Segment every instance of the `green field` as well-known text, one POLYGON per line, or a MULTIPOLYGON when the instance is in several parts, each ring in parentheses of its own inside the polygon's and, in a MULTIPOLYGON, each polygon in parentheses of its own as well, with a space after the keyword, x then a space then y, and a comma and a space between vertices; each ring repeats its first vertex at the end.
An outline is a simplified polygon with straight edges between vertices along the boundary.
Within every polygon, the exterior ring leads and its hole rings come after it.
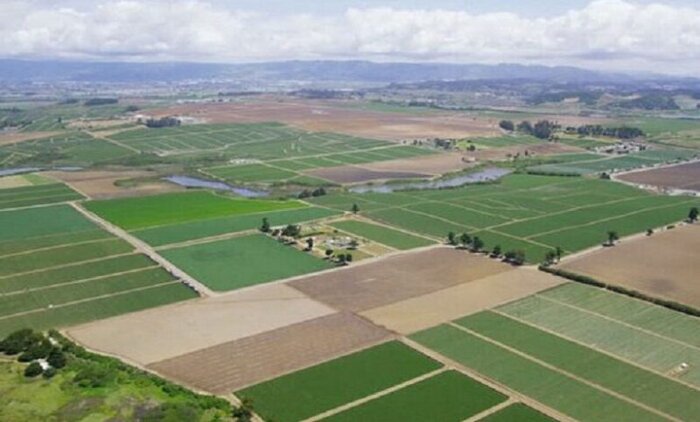
POLYGON ((0 190, 0 210, 26 207, 38 205, 42 205, 82 199, 84 197, 64 184, 46 184, 41 185, 4 189, 0 190))
POLYGON ((700 326, 696 318, 664 309, 657 306, 626 297, 614 296, 593 287, 574 285, 565 285, 498 308, 502 313, 585 344, 595 344, 598 349, 659 373, 673 372, 682 362, 690 365, 689 370, 680 372, 677 378, 700 387, 700 350, 697 345, 700 341, 700 326))
POLYGON ((176 280, 145 256, 134 253, 133 246, 104 232, 72 208, 64 205, 0 212, 0 222, 7 227, 5 239, 0 244, 0 337, 25 326, 40 329, 62 327, 159 305, 196 297, 196 293, 176 280))
POLYGON ((434 244, 434 242, 425 238, 415 236, 396 230, 374 224, 371 224, 359 221, 340 221, 332 224, 332 227, 342 231, 368 239, 399 250, 405 250, 422 247, 434 244))
POLYGON ((412 349, 398 342, 390 342, 324 363, 236 392, 237 397, 252 399, 256 410, 263 418, 280 422, 302 420, 365 397, 440 368, 440 364, 412 349))
POLYGON ((258 229, 262 225, 262 218, 267 218, 270 224, 274 227, 307 222, 339 215, 339 212, 316 207, 300 208, 280 211, 266 212, 228 217, 194 221, 186 223, 170 225, 138 230, 131 232, 136 236, 154 246, 162 246, 226 234, 258 229))
POLYGON ((499 343, 519 351, 568 373, 613 391, 635 401, 682 420, 694 420, 700 417, 700 391, 684 385, 664 376, 632 365, 597 351, 492 312, 484 312, 458 320, 457 324, 499 343))
POLYGON ((292 209, 305 207, 302 203, 294 201, 275 201, 244 199, 237 199, 212 193, 208 191, 194 191, 190 192, 156 195, 152 196, 88 202, 84 207, 103 218, 125 229, 130 230, 189 222, 191 221, 292 209))
POLYGON ((535 410, 520 403, 516 403, 505 408, 480 420, 484 422, 554 422, 555 420, 535 410))
POLYGON ((286 246, 264 235, 251 235, 196 245, 164 250, 160 252, 164 257, 187 273, 214 290, 219 291, 226 291, 305 274, 331 268, 331 264, 290 246, 286 246))
POLYGON ((496 405, 505 400, 505 396, 466 376, 454 371, 447 371, 427 379, 366 403, 334 415, 323 420, 343 422, 366 421, 401 422, 412 420, 451 422, 461 422, 496 405))
POLYGON ((523 250, 529 262, 540 262, 547 252, 559 246, 569 253, 600 245, 607 240, 607 231, 617 231, 620 237, 675 223, 684 219, 691 207, 700 205, 698 198, 660 196, 610 181, 594 179, 514 174, 505 177, 498 183, 476 185, 453 189, 421 191, 407 191, 385 194, 361 194, 345 193, 310 199, 313 204, 348 212, 354 203, 359 206, 361 215, 385 224, 440 241, 450 232, 461 233, 466 232, 483 240, 488 251, 499 245, 504 250, 523 250))
POLYGON ((636 422, 641 420, 648 421, 661 421, 666 419, 629 402, 611 395, 602 390, 571 377, 489 341, 450 325, 442 325, 413 335, 412 339, 431 349, 480 373, 520 393, 530 397, 549 407, 580 421, 595 421, 608 420, 636 422))

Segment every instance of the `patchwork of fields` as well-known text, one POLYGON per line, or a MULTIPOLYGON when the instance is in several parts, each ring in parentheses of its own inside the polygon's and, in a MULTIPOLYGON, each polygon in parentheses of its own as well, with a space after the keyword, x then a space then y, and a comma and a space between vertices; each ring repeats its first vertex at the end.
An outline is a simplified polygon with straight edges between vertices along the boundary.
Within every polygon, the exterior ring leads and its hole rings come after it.
POLYGON ((12 209, 40 205, 51 204, 76 200, 83 199, 82 195, 65 185, 56 183, 51 184, 42 184, 3 189, 0 190, 0 210, 12 209))
POLYGON ((135 252, 131 245, 104 232, 71 207, 63 205, 0 211, 0 224, 3 228, 3 239, 0 245, 0 337, 25 326, 41 329, 66 326, 196 297, 196 293, 178 281, 148 258, 135 252))
POLYGON ((345 212, 357 204, 362 215, 373 220, 438 240, 444 240, 449 232, 461 233, 466 232, 483 240, 487 251, 499 246, 504 250, 523 250, 529 262, 540 262, 546 253, 560 246, 567 254, 601 244, 607 240, 607 231, 616 231, 621 237, 680 221, 686 217, 689 209, 700 204, 697 198, 659 196, 609 181, 577 178, 525 175, 509 175, 496 184, 475 185, 456 189, 434 191, 405 191, 388 194, 341 194, 312 199, 311 203, 345 212))

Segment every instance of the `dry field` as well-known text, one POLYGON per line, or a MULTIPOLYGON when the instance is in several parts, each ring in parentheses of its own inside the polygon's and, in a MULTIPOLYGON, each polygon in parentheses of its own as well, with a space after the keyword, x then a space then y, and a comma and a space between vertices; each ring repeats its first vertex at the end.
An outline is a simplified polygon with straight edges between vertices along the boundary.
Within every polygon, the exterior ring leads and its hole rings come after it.
POLYGON ((358 312, 386 305, 507 271, 510 267, 491 259, 446 247, 437 247, 428 250, 398 255, 366 263, 360 263, 342 270, 308 277, 290 282, 291 286, 305 293, 311 297, 336 308, 358 312))
POLYGON ((129 170, 125 171, 101 171, 85 171, 75 172, 55 171, 43 173, 47 175, 68 184, 85 195, 93 199, 105 199, 143 195, 149 195, 170 192, 179 191, 184 189, 173 184, 156 181, 144 183, 138 183, 131 186, 117 186, 115 182, 123 180, 147 178, 157 176, 153 172, 129 170))
POLYGON ((49 137, 63 132, 49 131, 47 132, 18 132, 0 133, 0 146, 4 145, 8 145, 18 143, 30 140, 39 139, 49 137))
POLYGON ((83 325, 67 330, 70 336, 90 349, 118 356, 140 365, 145 365, 279 328, 291 324, 312 319, 333 313, 333 310, 284 285, 268 285, 249 290, 167 306, 83 325))
POLYGON ((165 376, 201 390, 217 394, 229 394, 235 390, 270 379, 383 342, 392 337, 388 332, 350 313, 337 313, 331 315, 303 322, 223 344, 153 364, 149 368, 165 376))
POLYGON ((390 140, 433 138, 461 138, 469 136, 490 136, 499 134, 496 119, 471 117, 460 113, 438 112, 423 116, 406 113, 393 113, 352 109, 330 101, 325 102, 315 101, 265 99, 243 103, 207 104, 185 104, 151 111, 155 116, 178 115, 190 116, 211 123, 247 123, 277 121, 309 131, 343 133, 356 136, 390 140))
POLYGON ((562 265, 563 269, 592 277, 608 283, 615 284, 696 307, 700 307, 700 285, 697 280, 700 273, 700 261, 697 254, 700 249, 700 225, 690 225, 656 234, 650 237, 637 239, 622 243, 615 247, 597 251, 567 261, 562 265))
POLYGON ((452 172, 460 171, 475 165, 475 163, 468 160, 460 153, 445 153, 411 158, 379 162, 360 165, 359 167, 374 171, 399 172, 411 172, 427 174, 436 176, 452 172))
POLYGON ((534 269, 517 268, 498 274, 444 289, 436 292, 366 311, 361 314, 378 325, 405 335, 411 334, 461 317, 498 306, 556 286, 564 282, 564 280, 534 269))
POLYGON ((634 172, 618 176, 617 178, 623 181, 641 185, 652 186, 661 188, 700 191, 700 161, 691 163, 656 169, 634 172))
POLYGON ((396 179, 430 178, 433 175, 410 172, 390 171, 380 171, 372 170, 359 166, 348 165, 336 167, 318 169, 305 172, 306 175, 323 179, 340 184, 349 184, 383 180, 396 179))
POLYGON ((530 154, 535 156, 542 156, 560 154, 582 152, 583 149, 563 144, 546 142, 543 141, 541 144, 533 145, 521 145, 503 148, 495 148, 482 150, 478 150, 474 152, 466 152, 465 156, 479 161, 504 160, 518 154, 523 155, 526 151, 530 154))
POLYGON ((32 184, 28 179, 21 175, 16 176, 6 176, 0 178, 0 189, 7 189, 27 186, 31 186, 32 184))

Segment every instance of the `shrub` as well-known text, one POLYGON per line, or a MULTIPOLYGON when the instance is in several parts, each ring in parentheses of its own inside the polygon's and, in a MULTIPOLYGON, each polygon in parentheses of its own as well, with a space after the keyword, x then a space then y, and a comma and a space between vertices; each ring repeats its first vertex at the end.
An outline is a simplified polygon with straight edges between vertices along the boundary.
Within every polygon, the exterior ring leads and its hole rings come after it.
POLYGON ((0 352, 3 352, 8 355, 15 355, 26 351, 34 344, 40 341, 43 337, 39 334, 35 333, 30 329, 20 329, 8 335, 0 344, 0 352))
POLYGON ((50 367, 43 371, 43 374, 42 374, 44 378, 49 379, 55 376, 57 372, 56 368, 50 367))
POLYGON ((42 374, 43 370, 41 366, 38 362, 32 362, 25 368, 24 375, 26 377, 32 378, 42 374))
POLYGON ((74 383, 83 388, 97 388, 106 386, 110 381, 112 377, 111 368, 107 368, 102 365, 91 363, 89 363, 84 365, 82 369, 78 371, 73 380, 74 383))
POLYGON ((57 348, 53 348, 48 356, 47 361, 53 368, 59 369, 65 367, 67 360, 65 354, 61 350, 57 348))

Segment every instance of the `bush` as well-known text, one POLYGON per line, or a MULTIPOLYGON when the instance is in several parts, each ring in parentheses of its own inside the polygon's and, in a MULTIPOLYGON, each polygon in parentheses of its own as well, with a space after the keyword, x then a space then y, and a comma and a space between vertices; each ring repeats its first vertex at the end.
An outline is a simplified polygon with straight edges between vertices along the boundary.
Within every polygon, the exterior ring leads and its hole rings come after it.
POLYGON ((51 367, 45 370, 42 375, 45 379, 49 379, 54 377, 56 375, 57 371, 55 368, 51 367))
POLYGON ((93 363, 86 363, 83 367, 74 377, 73 382, 79 386, 85 388, 97 388, 106 386, 111 381, 112 375, 112 369, 93 363))
POLYGON ((61 350, 57 348, 53 348, 48 356, 47 361, 53 368, 60 369, 66 366, 67 360, 65 354, 61 350))
POLYGON ((200 410, 186 403, 163 403, 147 411, 140 419, 142 422, 161 422, 170 421, 174 422, 183 421, 193 421, 201 419, 201 414, 200 410))
POLYGON ((43 370, 41 366, 38 362, 32 362, 25 368, 24 375, 26 377, 32 378, 42 374, 43 370))
POLYGON ((15 355, 28 350, 34 344, 39 342, 44 338, 39 334, 35 333, 30 329, 20 329, 7 336, 0 344, 0 351, 8 355, 15 355))

